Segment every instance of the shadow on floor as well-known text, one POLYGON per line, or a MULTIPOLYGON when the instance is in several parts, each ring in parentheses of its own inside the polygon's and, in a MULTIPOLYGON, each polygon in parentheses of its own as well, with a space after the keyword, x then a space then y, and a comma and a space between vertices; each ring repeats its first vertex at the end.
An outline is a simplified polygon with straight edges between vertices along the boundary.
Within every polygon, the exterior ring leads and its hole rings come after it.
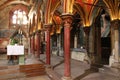
POLYGON ((63 62, 64 64, 64 60, 61 60, 59 63, 53 66, 53 69, 62 64, 63 62))
POLYGON ((98 72, 100 67, 102 67, 102 65, 98 65, 95 64, 91 65, 90 69, 85 70, 85 72, 81 75, 80 75, 74 79, 72 80, 80 80, 89 75, 93 73, 94 73, 98 72))

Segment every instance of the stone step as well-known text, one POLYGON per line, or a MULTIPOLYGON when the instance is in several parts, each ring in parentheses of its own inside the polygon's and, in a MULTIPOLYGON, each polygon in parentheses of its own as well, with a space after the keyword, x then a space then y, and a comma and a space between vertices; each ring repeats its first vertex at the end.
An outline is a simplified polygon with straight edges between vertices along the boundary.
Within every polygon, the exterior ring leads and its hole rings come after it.
POLYGON ((8 80, 22 78, 34 77, 37 76, 46 75, 45 67, 44 64, 30 64, 26 65, 20 65, 14 66, 16 65, 12 66, 2 66, 2 69, 0 71, 0 80, 8 80))
POLYGON ((21 65, 20 68, 20 72, 27 74, 25 75, 29 77, 32 76, 32 77, 35 76, 42 75, 46 74, 45 70, 45 66, 42 64, 36 64, 32 65, 34 64, 31 64, 27 65, 21 65))

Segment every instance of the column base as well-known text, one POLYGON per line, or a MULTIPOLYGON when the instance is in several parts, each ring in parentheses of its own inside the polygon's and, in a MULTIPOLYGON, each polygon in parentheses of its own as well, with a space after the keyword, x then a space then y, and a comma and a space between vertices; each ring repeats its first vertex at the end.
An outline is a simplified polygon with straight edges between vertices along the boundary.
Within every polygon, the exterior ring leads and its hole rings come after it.
POLYGON ((72 77, 62 77, 62 80, 73 80, 72 77))

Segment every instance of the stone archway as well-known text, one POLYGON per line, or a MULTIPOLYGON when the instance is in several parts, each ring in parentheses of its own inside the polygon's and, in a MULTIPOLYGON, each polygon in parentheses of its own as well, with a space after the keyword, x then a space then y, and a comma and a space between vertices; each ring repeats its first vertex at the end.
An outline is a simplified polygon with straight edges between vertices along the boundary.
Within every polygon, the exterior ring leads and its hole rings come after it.
MULTIPOLYGON (((107 13, 107 15, 104 13, 102 12, 105 10, 101 9, 98 14, 98 15, 95 19, 93 24, 92 27, 91 26, 93 32, 91 33, 95 34, 93 36, 94 40, 93 38, 94 42, 93 40, 93 51, 92 55, 93 59, 93 63, 106 64, 110 63, 109 62, 109 58, 111 54, 111 45, 110 30, 110 25, 108 25, 108 23, 105 22, 108 20, 110 24, 110 17, 107 13), (103 35, 102 30, 102 26, 108 26, 109 27, 109 31, 107 28, 104 28, 108 30, 103 30, 105 31, 103 35), (100 22, 102 22, 101 19, 103 19, 103 23, 100 22), (106 15, 103 17, 101 16, 106 15), (109 16, 109 21, 108 19, 109 16)), ((90 40, 89 44, 91 42, 90 40)), ((92 36, 91 34, 90 36, 92 36)))

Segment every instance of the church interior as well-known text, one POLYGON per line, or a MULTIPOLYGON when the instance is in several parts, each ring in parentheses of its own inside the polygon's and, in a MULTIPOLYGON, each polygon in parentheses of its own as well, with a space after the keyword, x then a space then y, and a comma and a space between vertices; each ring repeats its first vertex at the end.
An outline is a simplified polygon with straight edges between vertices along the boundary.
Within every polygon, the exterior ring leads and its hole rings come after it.
POLYGON ((0 80, 57 80, 120 80, 120 0, 0 0, 0 80))

